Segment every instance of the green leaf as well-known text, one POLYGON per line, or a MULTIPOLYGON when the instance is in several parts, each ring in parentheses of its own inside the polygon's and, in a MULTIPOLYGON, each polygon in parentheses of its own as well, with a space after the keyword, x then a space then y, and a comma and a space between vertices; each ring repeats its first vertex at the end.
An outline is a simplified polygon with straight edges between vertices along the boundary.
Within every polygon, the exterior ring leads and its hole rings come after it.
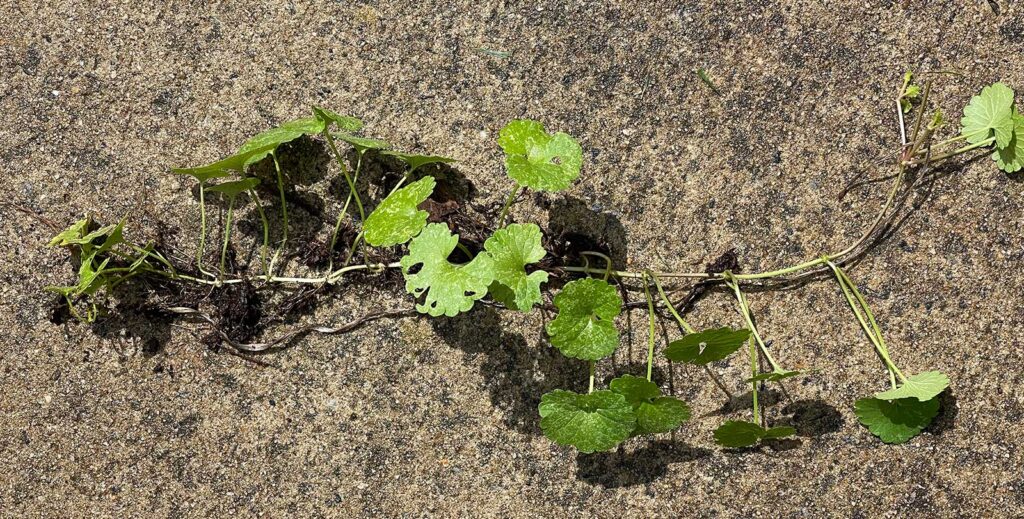
POLYGON ((1014 173, 1024 168, 1024 116, 1018 114, 1014 110, 1014 129, 1013 136, 1008 145, 993 152, 992 159, 996 161, 999 168, 1007 173, 1014 173))
POLYGON ((418 206, 426 200, 432 193, 436 183, 433 177, 427 176, 396 191, 383 200, 367 218, 364 224, 365 238, 370 245, 379 247, 403 244, 419 233, 426 223, 429 215, 427 211, 418 210, 418 206))
POLYGON ((493 261, 495 281, 501 287, 491 291, 493 297, 510 308, 526 312, 542 300, 540 286, 548 280, 548 274, 543 271, 537 271, 527 274, 525 266, 539 261, 546 255, 541 243, 541 232, 537 224, 529 224, 512 224, 496 231, 484 244, 485 250, 490 254, 493 261))
POLYGON ((319 134, 326 128, 326 121, 317 117, 309 117, 289 121, 254 136, 244 143, 238 151, 238 155, 245 155, 244 167, 258 162, 277 149, 280 145, 296 139, 305 134, 319 134))
POLYGON ((636 427, 633 432, 634 435, 652 434, 670 432, 676 428, 691 417, 690 407, 684 402, 672 397, 662 396, 660 390, 657 385, 647 379, 630 375, 624 375, 611 381, 609 386, 612 391, 624 396, 633 407, 637 417, 636 427))
POLYGON ((734 448, 750 447, 762 440, 769 439, 778 439, 790 436, 797 432, 793 427, 781 426, 766 429, 754 423, 743 421, 726 421, 714 431, 715 442, 725 447, 734 448))
POLYGON ((371 149, 379 150, 389 148, 391 145, 387 142, 382 140, 356 136, 346 133, 338 133, 336 134, 332 134, 333 137, 349 144, 354 147, 359 154, 362 154, 371 149))
POLYGON ((725 447, 734 448, 748 447, 756 444, 762 437, 764 433, 764 429, 758 425, 750 422, 742 421, 730 421, 725 422, 714 431, 714 436, 716 443, 725 447))
POLYGON ((328 109, 314 105, 313 104, 312 109, 314 115, 318 120, 322 121, 327 125, 333 123, 341 130, 351 132, 359 131, 363 126, 363 122, 358 118, 347 116, 342 116, 328 109))
POLYGON ((555 390, 544 395, 538 408, 541 419, 540 427, 548 438, 561 445, 570 445, 585 453, 610 450, 628 438, 634 429, 636 418, 633 408, 623 396, 608 390, 600 390, 586 395, 563 390, 555 390))
POLYGON ((457 162, 455 159, 441 156, 409 154, 395 151, 382 151, 381 155, 393 156, 406 163, 410 169, 410 173, 425 165, 436 163, 452 163, 457 162))
POLYGON ((213 192, 220 193, 229 198, 233 198, 242 193, 258 186, 260 182, 258 178, 250 177, 241 180, 225 182, 206 188, 207 192, 213 192))
POLYGON ((906 398, 894 400, 886 400, 875 398, 858 399, 855 405, 855 413, 862 424, 868 428, 871 433, 880 438, 883 442, 896 444, 906 442, 921 432, 924 428, 928 426, 937 414, 939 409, 939 399, 935 398, 925 401, 921 401, 915 398, 906 398))
POLYGON ((425 295, 425 303, 416 305, 417 311, 434 316, 446 315, 450 317, 471 309, 475 301, 485 296, 489 285, 494 277, 490 256, 485 253, 479 254, 468 263, 463 265, 452 264, 447 259, 457 246, 459 235, 452 235, 446 224, 436 223, 425 226, 422 231, 409 245, 409 252, 400 262, 406 281, 406 289, 417 298, 425 295), (422 265, 417 273, 409 273, 415 265, 422 265))
POLYGON ((539 191, 559 191, 568 188, 578 176, 582 163, 582 150, 578 142, 566 133, 547 134, 542 123, 530 120, 513 120, 500 131, 498 142, 506 154, 505 164, 509 176, 520 184, 539 191))
POLYGON ((239 153, 208 165, 191 168, 172 168, 172 172, 176 174, 192 176, 202 183, 214 178, 221 178, 231 175, 232 171, 240 172, 244 171, 248 163, 248 159, 253 155, 263 150, 253 150, 246 153, 239 153))
POLYGON ((619 344, 619 336, 613 320, 621 311, 622 301, 614 287, 604 281, 592 278, 584 278, 567 283, 564 288, 554 299, 554 305, 560 310, 555 319, 548 323, 546 329, 552 344, 568 357, 586 360, 597 360, 612 354, 619 344))
POLYGON ((964 109, 964 116, 961 120, 963 134, 971 144, 976 144, 989 138, 995 133, 997 148, 1003 148, 1008 146, 1013 135, 1014 123, 1012 112, 1014 92, 1008 87, 1000 82, 985 87, 979 95, 972 97, 971 101, 964 109))
POLYGON ((74 223, 66 229, 54 236, 48 244, 50 246, 66 246, 79 243, 78 240, 84 233, 90 222, 90 218, 86 217, 74 223))
POLYGON ((890 400, 908 398, 915 398, 921 401, 927 401, 932 399, 944 391, 949 386, 949 380, 947 376, 941 372, 937 371, 930 371, 914 375, 907 378, 902 385, 894 389, 876 393, 875 397, 879 399, 890 400))
POLYGON ((750 378, 746 379, 746 382, 751 383, 761 381, 768 381, 777 382, 792 377, 802 374, 800 373, 802 372, 782 369, 777 371, 762 373, 750 378))
POLYGON ((701 365, 724 359, 739 349, 750 336, 750 331, 746 329, 734 330, 727 327, 722 327, 689 334, 678 340, 672 341, 666 349, 665 354, 670 361, 701 365))

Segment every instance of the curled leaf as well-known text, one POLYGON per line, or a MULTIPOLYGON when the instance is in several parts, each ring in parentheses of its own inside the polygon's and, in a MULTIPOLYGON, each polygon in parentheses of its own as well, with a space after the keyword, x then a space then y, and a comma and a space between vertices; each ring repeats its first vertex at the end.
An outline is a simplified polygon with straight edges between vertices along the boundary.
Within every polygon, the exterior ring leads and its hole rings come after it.
POLYGON ((941 372, 937 371, 931 371, 913 375, 907 378, 902 385, 894 389, 876 393, 874 397, 884 400, 891 400, 909 398, 915 398, 921 401, 927 401, 932 399, 938 395, 947 388, 949 384, 949 380, 947 376, 941 372))
POLYGON ((548 273, 539 270, 531 273, 526 273, 525 266, 538 262, 546 255, 541 243, 541 232, 537 224, 529 224, 512 224, 496 231, 484 244, 486 250, 492 257, 494 268, 496 286, 492 285, 491 293, 494 298, 510 308, 526 312, 541 301, 540 286, 548 280, 548 273))
POLYGON ((398 245, 406 242, 421 231, 428 220, 429 212, 417 209, 432 193, 436 183, 433 177, 426 176, 392 193, 380 203, 368 217, 364 224, 365 238, 368 244, 378 247, 398 245))

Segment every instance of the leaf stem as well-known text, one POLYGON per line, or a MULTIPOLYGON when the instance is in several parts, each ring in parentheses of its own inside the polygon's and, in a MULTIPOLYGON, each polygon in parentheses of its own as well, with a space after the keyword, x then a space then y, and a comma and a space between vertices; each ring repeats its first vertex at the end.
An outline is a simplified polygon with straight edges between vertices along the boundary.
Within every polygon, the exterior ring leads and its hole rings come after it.
POLYGON ((260 256, 261 260, 261 267, 265 277, 269 281, 271 274, 267 262, 267 251, 269 248, 269 223, 264 210, 255 190, 250 189, 249 192, 257 209, 258 213, 260 217, 263 230, 263 243, 262 243, 260 256))
POLYGON ((684 330, 688 333, 695 333, 695 331, 682 317, 678 312, 667 296, 657 276, 653 273, 648 271, 648 275, 654 283, 660 296, 672 315, 684 330))
POLYGON ((731 276, 726 280, 726 284, 732 289, 737 300, 740 313, 744 319, 747 327, 750 331, 757 345, 771 366, 774 372, 780 372, 784 371, 778 364, 770 353, 761 336, 753 320, 752 313, 750 309, 745 295, 739 287, 739 286, 731 276))
POLYGON ((271 260, 269 270, 271 274, 274 270, 274 266, 279 258, 287 243, 288 239, 288 231, 289 225, 286 205, 287 205, 284 187, 283 177, 276 152, 276 150, 270 153, 274 163, 281 206, 282 228, 282 239, 279 247, 271 260))
POLYGON ((207 231, 206 219, 205 196, 206 182, 200 179, 199 188, 200 218, 201 230, 199 240, 199 246, 197 252, 197 268, 200 273, 213 277, 217 277, 204 269, 203 264, 203 258, 205 250, 205 242, 207 231))
MULTIPOLYGON (((995 137, 991 137, 983 141, 959 148, 953 151, 935 156, 927 160, 930 163, 940 161, 961 154, 966 153, 975 149, 988 146, 995 142, 995 137)), ((916 165, 923 164, 925 161, 916 160, 905 162, 908 165, 916 165)))
POLYGON ((643 280, 645 296, 647 302, 649 321, 648 348, 647 363, 647 380, 650 381, 652 380, 656 328, 654 308, 647 278, 648 272, 645 271, 643 280))
MULTIPOLYGON (((325 128, 323 133, 339 165, 350 190, 349 197, 354 195, 361 222, 366 220, 365 214, 361 199, 357 192, 355 183, 346 166, 343 158, 337 148, 334 140, 329 131, 325 128)), ((362 153, 357 151, 359 162, 361 164, 362 153)), ((358 170, 359 166, 357 163, 356 175, 358 175, 358 170)))
POLYGON ((226 254, 230 240, 233 212, 236 196, 230 196, 228 206, 225 222, 224 236, 220 260, 220 274, 219 279, 223 280, 226 273, 226 254))
MULTIPOLYGON (((358 156, 356 169, 354 175, 353 181, 350 185, 351 188, 342 209, 339 214, 328 250, 329 258, 329 262, 328 271, 333 270, 334 250, 343 220, 348 210, 350 203, 354 197, 358 200, 358 194, 354 189, 354 184, 358 179, 361 167, 362 155, 361 151, 358 156)), ((359 204, 361 222, 365 222, 361 204, 359 204)))
POLYGON ((517 183, 516 185, 510 193, 503 206, 498 219, 497 228, 502 228, 504 225, 505 219, 511 206, 520 193, 525 187, 517 183))
MULTIPOLYGON (((752 399, 753 421, 755 424, 760 425, 758 394, 758 380, 751 380, 752 388, 752 399)), ((753 336, 749 340, 749 354, 751 362, 751 368, 752 378, 756 378, 758 374, 757 355, 757 349, 753 336)))
POLYGON ((589 363, 589 384, 588 393, 592 393, 594 391, 595 377, 595 361, 591 360, 589 363))

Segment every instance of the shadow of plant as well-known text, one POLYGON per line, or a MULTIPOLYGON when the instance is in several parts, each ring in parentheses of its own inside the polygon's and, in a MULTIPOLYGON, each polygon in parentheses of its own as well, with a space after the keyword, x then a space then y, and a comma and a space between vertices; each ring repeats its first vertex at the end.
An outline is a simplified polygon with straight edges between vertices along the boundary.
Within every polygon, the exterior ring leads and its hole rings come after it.
POLYGON ((606 488, 618 488, 649 484, 667 475, 669 466, 674 463, 690 462, 710 456, 713 451, 666 440, 660 440, 647 443, 627 453, 621 448, 610 453, 577 454, 577 479, 588 483, 606 488))

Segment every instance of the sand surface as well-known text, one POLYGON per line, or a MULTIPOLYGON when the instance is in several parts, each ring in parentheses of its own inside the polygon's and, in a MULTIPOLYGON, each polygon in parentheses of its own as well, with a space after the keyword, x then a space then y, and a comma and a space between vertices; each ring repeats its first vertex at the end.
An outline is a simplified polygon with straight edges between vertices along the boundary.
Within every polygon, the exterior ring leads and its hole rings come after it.
MULTIPOLYGON (((852 402, 885 387, 885 374, 833 283, 826 279, 788 291, 752 293, 751 304, 783 365, 817 371, 789 382, 768 413, 774 423, 796 422, 800 436, 793 448, 734 452, 715 447, 710 433, 723 419, 748 417, 750 411, 725 409, 723 396, 700 370, 658 362, 658 380, 694 407, 694 419, 674 434, 630 441, 616 452, 586 456, 551 443, 540 434, 535 405, 553 388, 586 389, 586 366, 562 358, 545 340, 542 314, 519 315, 482 307, 458 319, 384 319, 342 336, 310 336, 254 364, 203 344, 204 326, 191 319, 148 319, 136 311, 93 326, 53 319, 54 299, 42 287, 72 281, 75 269, 65 251, 45 247, 52 230, 7 204, 0 211, 0 512, 2 516, 203 517, 227 516, 471 517, 1004 516, 1024 513, 1022 365, 1024 317, 1024 183, 983 159, 960 164, 913 196, 918 205, 890 236, 848 269, 872 302, 897 362, 909 372, 940 369, 954 381, 935 425, 905 445, 885 446, 857 423, 852 402)), ((733 247, 746 271, 780 268, 855 241, 886 198, 884 182, 838 195, 857 175, 890 175, 900 145, 892 99, 905 69, 957 70, 936 82, 932 99, 955 121, 972 94, 994 80, 1024 91, 1024 9, 1005 0, 908 2, 714 1, 690 2, 346 2, 190 3, 0 1, 0 114, 1 201, 21 205, 64 227, 87 212, 106 222, 131 212, 128 237, 144 243, 164 226, 180 231, 173 241, 187 258, 198 227, 195 185, 167 168, 205 163, 229 154, 249 136, 321 105, 364 119, 367 134, 390 140, 401 149, 455 156, 480 205, 500 202, 510 187, 495 136, 506 121, 526 116, 578 137, 586 157, 581 179, 565 193, 526 200, 514 208, 513 218, 603 236, 625 269, 694 270, 733 247), (696 78, 695 68, 706 68, 720 95, 696 78)), ((289 166, 313 175, 295 189, 295 242, 326 236, 338 211, 337 170, 318 142, 307 141, 289 166)), ((261 336, 272 337, 302 323, 340 323, 378 309, 409 308, 412 300, 394 285, 369 282, 338 289, 291 323, 274 323, 261 336)), ((629 315, 634 327, 613 359, 599 364, 599 385, 615 374, 642 370, 646 349, 643 311, 629 315)), ((695 326, 740 325, 727 294, 714 293, 688 316, 695 326)), ((746 358, 740 355, 715 367, 735 392, 742 393, 746 358)), ((251 232, 255 222, 248 204, 240 225, 251 232)))

